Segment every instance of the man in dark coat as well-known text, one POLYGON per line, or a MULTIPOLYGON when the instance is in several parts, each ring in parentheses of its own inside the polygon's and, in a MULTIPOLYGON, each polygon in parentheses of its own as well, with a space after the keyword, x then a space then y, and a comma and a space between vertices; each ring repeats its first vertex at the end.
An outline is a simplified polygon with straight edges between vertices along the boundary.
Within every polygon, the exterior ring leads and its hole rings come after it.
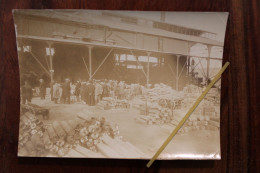
POLYGON ((92 81, 91 81, 88 87, 89 99, 89 105, 91 106, 95 105, 95 87, 92 81))
POLYGON ((101 99, 104 97, 108 97, 110 92, 109 89, 108 85, 106 84, 108 83, 103 83, 102 86, 103 87, 102 98, 101 99))
POLYGON ((80 97, 82 102, 83 100, 86 104, 86 95, 85 93, 86 89, 85 91, 86 86, 86 82, 81 82, 80 89, 80 97))
POLYGON ((90 83, 88 82, 87 81, 84 88, 84 92, 85 96, 84 96, 86 104, 89 105, 90 105, 90 96, 89 89, 90 83))
POLYGON ((39 86, 40 92, 40 97, 42 100, 45 99, 46 91, 46 85, 43 79, 40 79, 40 88, 39 86))
POLYGON ((80 96, 81 82, 79 81, 77 81, 75 89, 75 95, 77 98, 78 103, 80 101, 79 94, 80 96))
POLYGON ((62 88, 62 93, 64 101, 64 103, 68 102, 69 105, 70 103, 70 98, 71 92, 70 94, 71 89, 69 79, 66 79, 65 83, 62 88))
POLYGON ((32 93, 32 88, 26 80, 24 85, 23 85, 21 90, 22 94, 22 103, 25 104, 27 100, 27 103, 30 103, 32 98, 33 92, 32 93))

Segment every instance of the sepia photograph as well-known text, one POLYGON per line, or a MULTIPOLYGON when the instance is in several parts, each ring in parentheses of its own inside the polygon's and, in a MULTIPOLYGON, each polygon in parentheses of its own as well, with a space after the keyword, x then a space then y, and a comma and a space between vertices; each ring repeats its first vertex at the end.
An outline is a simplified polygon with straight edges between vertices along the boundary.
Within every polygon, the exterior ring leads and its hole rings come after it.
MULTIPOLYGON (((92 10, 13 10, 14 22, 16 33, 20 78, 20 113, 18 157, 102 158, 133 159, 150 159, 157 151, 222 67, 223 51, 228 12, 178 12, 156 11, 124 11, 92 10)), ((163 160, 184 159, 221 159, 220 136, 220 113, 221 81, 219 80, 209 92, 158 158, 163 160)))

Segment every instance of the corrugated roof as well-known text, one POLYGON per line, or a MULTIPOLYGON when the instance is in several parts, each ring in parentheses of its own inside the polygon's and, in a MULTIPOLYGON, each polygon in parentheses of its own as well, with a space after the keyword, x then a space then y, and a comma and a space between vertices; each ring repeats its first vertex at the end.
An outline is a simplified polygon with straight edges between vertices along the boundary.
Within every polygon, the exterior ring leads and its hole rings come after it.
POLYGON ((21 14, 39 17, 45 17, 51 19, 56 19, 66 21, 71 21, 80 23, 85 24, 105 26, 111 28, 128 31, 133 32, 142 33, 152 35, 160 36, 174 39, 188 41, 190 42, 206 44, 216 46, 220 46, 222 47, 224 43, 206 38, 189 35, 186 35, 167 31, 155 28, 148 26, 143 26, 124 23, 123 23, 119 21, 112 20, 108 17, 100 15, 101 14, 97 11, 87 10, 16 10, 15 13, 17 14, 21 14))

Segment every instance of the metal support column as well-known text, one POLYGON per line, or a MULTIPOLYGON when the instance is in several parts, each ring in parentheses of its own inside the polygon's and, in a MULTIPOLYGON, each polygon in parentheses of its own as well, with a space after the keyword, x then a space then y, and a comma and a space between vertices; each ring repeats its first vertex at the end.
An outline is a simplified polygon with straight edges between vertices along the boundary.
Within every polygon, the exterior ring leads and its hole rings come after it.
POLYGON ((209 79, 210 79, 209 73, 210 65, 210 59, 212 46, 211 45, 207 45, 208 52, 207 63, 207 72, 206 76, 207 74, 206 79, 206 84, 208 85, 210 83, 209 79))
POLYGON ((88 46, 89 52, 89 80, 92 80, 92 46, 88 46))
POLYGON ((99 65, 93 74, 92 77, 96 74, 101 67, 107 59, 111 53, 113 49, 114 48, 111 48, 107 55, 105 57, 99 65))
POLYGON ((106 45, 107 41, 107 37, 106 39, 107 33, 107 28, 105 26, 104 31, 104 42, 106 45))
POLYGON ((146 115, 150 114, 149 113, 148 102, 148 96, 149 84, 149 80, 150 74, 149 76, 150 70, 150 63, 149 62, 150 58, 150 54, 152 53, 148 52, 147 53, 147 71, 146 76, 147 82, 146 80, 147 84, 146 82, 147 87, 146 85, 147 90, 146 97, 146 115))
POLYGON ((49 51, 50 65, 50 74, 52 84, 54 81, 53 77, 54 73, 53 64, 53 60, 51 48, 52 44, 51 42, 48 43, 49 47, 49 51))
POLYGON ((50 71, 50 70, 45 68, 44 66, 38 59, 31 50, 30 52, 29 50, 29 52, 32 56, 43 69, 49 76, 51 76, 50 71))
POLYGON ((188 68, 187 66, 187 75, 189 75, 190 71, 190 56, 187 56, 188 63, 187 64, 188 68))
POLYGON ((190 62, 191 64, 190 60, 190 56, 191 52, 190 54, 191 50, 192 44, 191 42, 188 42, 188 49, 187 64, 187 80, 186 80, 188 85, 189 83, 190 85, 190 67, 191 65, 190 62))
POLYGON ((150 70, 150 65, 149 61, 150 57, 150 52, 147 52, 147 61, 148 59, 147 64, 147 89, 149 89, 149 81, 150 79, 149 80, 150 74, 149 76, 150 70))
POLYGON ((134 36, 135 40, 135 47, 137 47, 137 33, 135 33, 135 38, 134 36))
POLYGON ((187 75, 186 82, 188 84, 190 84, 190 56, 187 56, 187 73, 186 77, 187 75))
POLYGON ((179 80, 179 61, 180 55, 175 55, 177 56, 176 69, 176 89, 178 92, 179 80))
MULTIPOLYGON (((131 50, 130 49, 131 54, 136 57, 137 66, 138 65, 141 67, 142 65, 139 61, 139 56, 138 55, 134 55, 133 51, 131 50)), ((142 71, 146 78, 147 78, 147 74, 145 72, 143 68, 140 69, 142 70, 142 71)))

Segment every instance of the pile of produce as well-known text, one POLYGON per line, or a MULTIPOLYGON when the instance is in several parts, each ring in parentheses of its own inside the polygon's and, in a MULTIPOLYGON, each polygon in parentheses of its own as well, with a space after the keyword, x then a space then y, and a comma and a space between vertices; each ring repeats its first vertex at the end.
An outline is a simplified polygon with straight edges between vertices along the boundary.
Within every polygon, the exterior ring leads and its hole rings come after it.
POLYGON ((187 94, 197 93, 201 93, 202 92, 202 88, 198 86, 192 85, 188 85, 183 88, 183 92, 186 94, 189 93, 187 94))
MULTIPOLYGON (((183 93, 190 98, 194 98, 194 99, 198 98, 201 93, 202 93, 203 89, 203 88, 193 85, 189 85, 185 87, 184 86, 183 93)), ((206 100, 210 102, 215 104, 219 104, 220 102, 220 90, 217 88, 211 88, 205 97, 204 100, 206 100)))
POLYGON ((158 102, 159 105, 166 108, 173 109, 177 109, 181 108, 182 99, 168 100, 170 99, 159 99, 158 102))
POLYGON ((19 137, 19 155, 30 156, 41 156, 47 154, 49 149, 49 144, 45 143, 44 139, 46 138, 46 131, 42 121, 36 118, 36 116, 29 112, 25 112, 27 113, 21 114, 20 122, 19 137))
POLYGON ((171 109, 180 108, 184 94, 173 89, 169 86, 162 84, 155 84, 154 88, 149 89, 145 96, 144 95, 140 96, 140 99, 145 102, 147 101, 152 103, 156 103, 160 105, 162 107, 171 109))
POLYGON ((148 125, 155 124, 160 124, 160 125, 165 123, 169 123, 173 120, 173 116, 172 111, 171 109, 162 107, 158 105, 149 106, 147 110, 145 110, 146 105, 142 105, 140 109, 141 113, 141 115, 135 118, 136 120, 137 121, 144 124, 150 124, 148 125), (146 111, 148 112, 145 112, 146 111))
POLYGON ((121 108, 126 109, 130 108, 130 106, 129 101, 125 99, 119 100, 112 97, 104 97, 97 105, 97 107, 103 110, 108 110, 114 108, 121 108))
POLYGON ((186 122, 182 128, 179 132, 181 133, 185 133, 190 131, 199 130, 207 130, 218 131, 220 127, 220 118, 218 113, 216 112, 215 107, 211 106, 206 106, 196 110, 186 122))
POLYGON ((217 105, 221 104, 220 103, 220 90, 219 90, 216 88, 211 88, 211 89, 205 97, 204 99, 213 103, 217 105))
POLYGON ((116 125, 113 126, 107 122, 106 121, 104 117, 100 118, 96 118, 92 117, 88 120, 85 120, 85 121, 81 123, 76 126, 73 138, 75 141, 84 147, 89 149, 95 152, 97 152, 97 144, 101 143, 101 137, 105 134, 111 137, 112 138, 114 138, 119 135, 118 125, 114 124, 116 125))
POLYGON ((168 100, 180 100, 184 97, 183 96, 182 92, 177 91, 173 89, 169 86, 164 84, 155 84, 154 88, 149 89, 148 92, 149 99, 152 101, 157 101, 161 99, 168 100))
POLYGON ((39 106, 31 103, 27 103, 29 104, 21 104, 21 113, 24 113, 29 112, 35 115, 42 115, 43 117, 43 119, 48 119, 49 117, 49 110, 45 108, 39 106))
POLYGON ((72 149, 79 145, 92 151, 98 152, 97 148, 97 144, 102 143, 101 139, 103 135, 106 135, 112 138, 112 139, 119 135, 118 127, 116 124, 112 126, 103 118, 96 118, 92 117, 87 120, 83 120, 79 119, 62 121, 55 121, 51 124, 44 126, 43 122, 41 121, 34 115, 29 112, 27 112, 21 115, 19 138, 19 156, 41 156, 53 155, 61 157, 65 156, 72 149))
POLYGON ((199 130, 207 130, 218 131, 220 126, 219 127, 220 123, 216 120, 218 119, 210 119, 202 120, 198 118, 199 119, 192 120, 188 120, 179 132, 181 133, 185 133, 190 131, 199 130))

